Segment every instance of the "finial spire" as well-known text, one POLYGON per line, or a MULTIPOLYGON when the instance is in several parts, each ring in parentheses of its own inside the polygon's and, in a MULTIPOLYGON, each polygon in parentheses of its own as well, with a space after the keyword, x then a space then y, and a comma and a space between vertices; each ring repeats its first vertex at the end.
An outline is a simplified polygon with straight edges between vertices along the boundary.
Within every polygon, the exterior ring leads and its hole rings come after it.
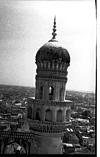
POLYGON ((54 18, 54 22, 52 35, 52 39, 56 39, 56 34, 57 36, 56 31, 56 15, 54 18))

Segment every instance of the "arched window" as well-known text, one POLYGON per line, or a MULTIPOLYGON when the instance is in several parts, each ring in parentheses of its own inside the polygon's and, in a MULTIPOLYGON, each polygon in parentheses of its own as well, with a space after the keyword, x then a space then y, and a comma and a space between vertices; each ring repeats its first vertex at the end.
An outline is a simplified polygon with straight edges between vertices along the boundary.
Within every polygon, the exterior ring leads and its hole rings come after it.
POLYGON ((30 106, 28 106, 28 110, 27 113, 28 111, 27 116, 30 120, 32 117, 32 107, 30 106))
POLYGON ((54 89, 51 85, 49 88, 49 100, 53 100, 54 94, 54 89))
POLYGON ((27 152, 24 146, 23 146, 16 142, 12 142, 12 143, 6 145, 4 149, 4 153, 2 154, 20 154, 18 155, 22 154, 26 154, 27 152), (19 148, 21 149, 18 149, 19 148))
POLYGON ((43 97, 43 86, 41 86, 40 89, 40 99, 44 98, 43 97))
POLYGON ((70 117, 70 112, 69 108, 66 112, 66 121, 69 121, 70 117))
POLYGON ((61 109, 57 111, 57 122, 62 122, 62 110, 61 109))
POLYGON ((49 109, 47 109, 45 115, 45 121, 50 121, 51 123, 52 119, 52 111, 49 109))
POLYGON ((41 113, 40 109, 37 109, 36 112, 35 120, 39 120, 40 122, 41 118, 41 113))

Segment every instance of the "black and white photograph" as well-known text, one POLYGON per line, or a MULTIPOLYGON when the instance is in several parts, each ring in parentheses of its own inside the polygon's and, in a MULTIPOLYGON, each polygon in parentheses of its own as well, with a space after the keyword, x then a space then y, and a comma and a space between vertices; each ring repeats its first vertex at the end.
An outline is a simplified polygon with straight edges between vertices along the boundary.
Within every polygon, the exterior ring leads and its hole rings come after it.
POLYGON ((96 120, 97 116, 96 112, 97 102, 96 100, 97 96, 97 81, 96 77, 97 73, 96 62, 97 45, 96 40, 96 33, 97 5, 95 0, 49 0, 45 1, 41 0, 0 0, 0 155, 11 154, 24 154, 28 155, 37 154, 63 154, 70 157, 72 155, 82 155, 86 156, 90 155, 96 157, 97 148, 96 139, 97 135, 96 130, 96 120))

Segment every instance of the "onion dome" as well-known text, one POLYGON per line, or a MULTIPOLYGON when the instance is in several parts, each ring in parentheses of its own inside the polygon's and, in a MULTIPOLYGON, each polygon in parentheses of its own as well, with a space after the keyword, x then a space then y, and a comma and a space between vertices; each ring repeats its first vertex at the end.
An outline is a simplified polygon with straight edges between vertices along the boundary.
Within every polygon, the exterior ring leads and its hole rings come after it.
POLYGON ((56 31, 56 16, 54 19, 53 31, 52 35, 52 39, 50 40, 39 49, 36 55, 36 63, 40 63, 46 61, 53 62, 51 61, 57 62, 59 62, 66 63, 68 67, 70 63, 70 56, 67 50, 61 46, 60 45, 58 41, 56 39, 56 34, 57 36, 56 31))

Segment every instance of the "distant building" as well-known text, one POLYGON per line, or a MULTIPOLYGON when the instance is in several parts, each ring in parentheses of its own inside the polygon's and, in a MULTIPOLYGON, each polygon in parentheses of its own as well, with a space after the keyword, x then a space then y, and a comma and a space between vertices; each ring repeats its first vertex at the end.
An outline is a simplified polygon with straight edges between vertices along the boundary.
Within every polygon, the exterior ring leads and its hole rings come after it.
POLYGON ((82 137, 82 142, 83 146, 87 146, 89 137, 83 136, 82 137))
POLYGON ((86 136, 82 136, 83 142, 82 141, 83 145, 83 146, 94 145, 95 145, 95 138, 88 137, 86 136))

